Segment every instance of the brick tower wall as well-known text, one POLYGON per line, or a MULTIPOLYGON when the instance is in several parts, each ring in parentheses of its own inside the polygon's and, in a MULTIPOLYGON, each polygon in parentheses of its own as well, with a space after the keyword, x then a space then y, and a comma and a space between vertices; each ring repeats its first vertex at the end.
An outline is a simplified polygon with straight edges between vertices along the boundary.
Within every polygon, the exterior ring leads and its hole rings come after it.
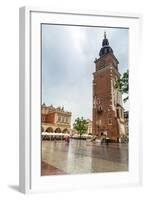
POLYGON ((107 133, 108 137, 109 137, 114 140, 117 141, 119 137, 119 128, 117 120, 116 111, 117 110, 113 108, 113 98, 112 96, 113 84, 112 80, 116 80, 118 78, 117 77, 116 73, 113 73, 117 70, 115 67, 113 63, 113 59, 111 55, 109 54, 104 57, 104 61, 103 59, 99 59, 99 62, 96 62, 96 71, 93 75, 93 125, 92 130, 93 128, 93 134, 99 135, 100 137, 101 133, 107 133), (100 61, 104 62, 104 65, 101 66, 100 61))

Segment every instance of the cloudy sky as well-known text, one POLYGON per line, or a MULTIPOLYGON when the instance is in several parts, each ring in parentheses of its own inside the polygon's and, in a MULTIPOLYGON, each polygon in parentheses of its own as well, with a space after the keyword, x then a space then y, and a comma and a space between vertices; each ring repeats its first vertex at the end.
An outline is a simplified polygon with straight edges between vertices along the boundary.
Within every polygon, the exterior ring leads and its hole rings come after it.
POLYGON ((92 74, 95 70, 94 59, 99 57, 99 53, 102 43, 104 31, 106 31, 110 46, 113 48, 114 54, 119 61, 119 72, 122 74, 128 67, 128 29, 109 28, 93 27, 69 26, 55 25, 51 25, 43 24, 42 27, 42 103, 44 102, 48 105, 59 106, 63 106, 66 111, 72 111, 72 122, 78 117, 82 117, 92 119, 92 74))

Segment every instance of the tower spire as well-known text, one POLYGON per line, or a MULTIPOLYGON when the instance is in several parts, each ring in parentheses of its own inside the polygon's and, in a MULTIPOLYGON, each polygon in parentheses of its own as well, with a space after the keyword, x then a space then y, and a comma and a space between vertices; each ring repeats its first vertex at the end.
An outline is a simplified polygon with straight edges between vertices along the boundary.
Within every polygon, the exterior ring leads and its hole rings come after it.
POLYGON ((104 54, 113 53, 113 51, 111 47, 109 46, 109 42, 107 38, 106 32, 104 32, 104 38, 102 42, 102 48, 100 50, 99 55, 100 57, 106 55, 104 54))

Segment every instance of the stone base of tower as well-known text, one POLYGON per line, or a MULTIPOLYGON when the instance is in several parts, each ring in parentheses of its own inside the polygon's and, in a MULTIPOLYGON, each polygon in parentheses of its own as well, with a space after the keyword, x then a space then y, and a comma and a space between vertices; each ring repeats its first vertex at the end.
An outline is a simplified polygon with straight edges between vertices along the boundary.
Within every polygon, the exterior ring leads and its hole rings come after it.
POLYGON ((99 138, 103 136, 101 135, 105 135, 108 138, 113 142, 120 142, 121 140, 120 141, 121 136, 126 135, 125 128, 125 123, 123 119, 118 119, 120 118, 115 117, 115 112, 113 111, 108 113, 104 112, 98 115, 93 110, 93 121, 92 134, 97 136, 99 138))

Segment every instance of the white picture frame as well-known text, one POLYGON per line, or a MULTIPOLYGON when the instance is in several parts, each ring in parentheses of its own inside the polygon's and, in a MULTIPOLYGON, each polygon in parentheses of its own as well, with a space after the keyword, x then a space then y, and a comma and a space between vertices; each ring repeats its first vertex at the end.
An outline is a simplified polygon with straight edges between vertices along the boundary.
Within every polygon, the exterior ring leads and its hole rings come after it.
POLYGON ((20 130, 19 128, 20 136, 20 145, 19 149, 20 153, 20 159, 19 163, 20 167, 20 172, 19 176, 20 182, 20 191, 24 193, 43 192, 68 190, 84 188, 85 189, 95 189, 103 187, 118 187, 140 185, 142 181, 142 138, 140 122, 140 118, 141 104, 138 96, 140 89, 140 83, 136 82, 135 81, 141 67, 140 62, 141 26, 142 17, 140 14, 120 13, 103 12, 95 11, 57 11, 44 8, 22 7, 24 8, 20 8, 20 84, 20 130), (129 77, 130 89, 129 93, 130 95, 130 119, 129 130, 130 134, 129 149, 129 172, 105 173, 90 174, 78 175, 73 175, 49 176, 41 177, 40 172, 40 163, 41 153, 40 140, 41 142, 40 133, 40 89, 40 24, 43 23, 68 24, 93 26, 124 27, 129 28, 129 63, 130 79, 129 77))

